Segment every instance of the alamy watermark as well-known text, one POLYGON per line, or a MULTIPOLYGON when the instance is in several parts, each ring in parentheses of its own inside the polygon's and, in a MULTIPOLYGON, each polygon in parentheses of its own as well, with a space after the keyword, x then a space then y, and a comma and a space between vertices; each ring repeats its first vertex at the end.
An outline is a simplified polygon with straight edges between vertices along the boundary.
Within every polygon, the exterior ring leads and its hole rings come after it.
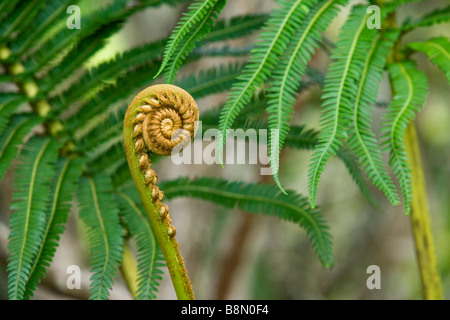
MULTIPOLYGON (((218 143, 222 143, 220 130, 211 128, 203 132, 202 127, 202 121, 197 121, 198 131, 192 142, 187 144, 183 143, 178 144, 172 151, 171 155, 171 159, 174 165, 187 164, 205 164, 209 165, 218 164, 260 164, 266 167, 260 168, 260 175, 271 175, 278 172, 276 157, 279 146, 279 130, 277 129, 234 129, 228 129, 226 142, 224 146, 222 157, 219 160, 218 153, 218 143), (268 146, 269 139, 271 143, 271 151, 269 157, 268 146), (271 162, 274 167, 274 171, 268 166, 271 162), (206 141, 206 146, 203 145, 206 141)), ((182 141, 191 141, 189 133, 184 131, 176 131, 172 136, 172 140, 176 140, 181 134, 187 137, 182 141)))

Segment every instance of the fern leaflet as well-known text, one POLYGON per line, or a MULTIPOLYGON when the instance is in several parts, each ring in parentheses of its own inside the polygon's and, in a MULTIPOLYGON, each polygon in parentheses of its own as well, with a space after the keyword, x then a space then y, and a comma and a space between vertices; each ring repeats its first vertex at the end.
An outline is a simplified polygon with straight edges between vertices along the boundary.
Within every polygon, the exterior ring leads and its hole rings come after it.
POLYGON ((450 42, 448 38, 442 37, 437 37, 428 40, 424 42, 415 42, 408 44, 408 47, 412 48, 413 50, 422 52, 426 54, 432 62, 438 66, 444 73, 450 85, 450 42))
POLYGON ((131 234, 136 240, 137 247, 138 277, 137 300, 148 300, 155 299, 158 291, 157 287, 163 273, 161 267, 165 266, 163 256, 151 227, 150 222, 142 205, 138 193, 129 191, 117 191, 117 197, 120 209, 126 223, 129 227, 131 234))
POLYGON ((283 192, 284 191, 279 180, 278 172, 279 162, 279 153, 284 144, 287 135, 289 130, 289 125, 294 111, 293 107, 301 79, 305 72, 309 61, 314 53, 316 47, 321 40, 321 36, 320 32, 323 32, 338 12, 338 5, 345 5, 346 1, 327 0, 322 2, 311 10, 303 21, 285 53, 286 59, 281 60, 279 67, 275 70, 273 75, 274 81, 273 85, 268 91, 269 103, 267 107, 267 111, 270 115, 268 124, 270 129, 278 130, 278 149, 274 150, 270 146, 273 141, 269 141, 270 160, 273 176, 276 183, 283 192))
POLYGON ((122 247, 123 242, 121 229, 118 212, 114 199, 111 186, 111 179, 104 175, 98 175, 93 177, 83 178, 81 180, 79 190, 80 216, 86 227, 91 256, 91 270, 93 274, 91 277, 90 299, 101 300, 107 299, 112 288, 116 270, 122 259, 122 247))
POLYGON ((365 6, 355 6, 349 18, 343 27, 339 39, 333 52, 332 58, 336 60, 329 66, 322 97, 323 100, 322 107, 323 108, 320 122, 322 129, 318 142, 314 149, 311 159, 308 175, 308 186, 309 190, 311 207, 315 208, 316 197, 319 179, 324 169, 325 164, 330 157, 335 154, 342 145, 342 140, 347 138, 347 128, 351 118, 351 104, 356 92, 355 82, 360 80, 361 70, 365 56, 365 52, 370 41, 373 36, 373 32, 366 27, 367 15, 365 6))
POLYGON ((331 236, 321 214, 318 210, 312 210, 308 207, 307 200, 300 195, 292 191, 289 195, 285 195, 275 186, 259 184, 245 184, 241 182, 231 182, 216 178, 202 178, 195 180, 190 180, 186 178, 181 178, 171 181, 162 182, 161 187, 168 198, 180 196, 188 196, 211 201, 220 205, 232 208, 236 206, 248 212, 260 213, 273 216, 298 224, 304 228, 315 251, 324 267, 329 268, 333 266, 334 262, 332 247, 331 236))
POLYGON ((399 182, 404 203, 405 214, 409 214, 412 197, 410 170, 404 144, 404 133, 409 123, 415 118, 415 114, 425 102, 428 91, 428 84, 426 75, 421 71, 417 70, 414 62, 410 61, 405 61, 397 63, 389 64, 388 68, 393 87, 394 97, 386 112, 381 130, 385 133, 383 137, 384 140, 382 144, 385 150, 390 152, 390 158, 389 162, 392 169, 399 182))
POLYGON ((8 248, 9 255, 8 260, 8 288, 9 298, 13 300, 22 299, 24 295, 26 282, 28 281, 34 260, 39 250, 43 232, 45 227, 45 221, 48 201, 50 193, 50 179, 53 175, 57 154, 58 144, 50 139, 36 138, 31 139, 24 148, 19 159, 19 163, 15 172, 16 176, 14 184, 13 202, 10 207, 14 212, 10 220, 10 228, 11 232, 9 237, 8 248))

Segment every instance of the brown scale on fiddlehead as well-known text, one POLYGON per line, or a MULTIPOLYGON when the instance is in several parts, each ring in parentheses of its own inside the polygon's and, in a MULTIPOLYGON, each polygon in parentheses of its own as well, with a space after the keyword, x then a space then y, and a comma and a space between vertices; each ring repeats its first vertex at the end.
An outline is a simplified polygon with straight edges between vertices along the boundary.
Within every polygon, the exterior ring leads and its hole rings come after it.
MULTIPOLYGON (((157 174, 151 168, 151 161, 148 156, 147 149, 156 154, 168 156, 177 145, 183 146, 184 143, 189 142, 191 137, 195 136, 195 122, 198 121, 198 108, 193 98, 183 90, 177 87, 169 85, 160 85, 161 90, 155 92, 152 96, 142 99, 142 105, 136 109, 137 111, 133 121, 134 126, 132 135, 134 142, 134 146, 135 154, 138 159, 139 168, 144 176, 144 182, 151 191, 152 199, 158 210, 161 219, 166 220, 171 224, 171 219, 168 206, 163 204, 164 193, 156 186, 158 179, 157 174)), ((177 230, 171 225, 167 232, 170 236, 174 236, 177 230)))
POLYGON ((149 87, 138 94, 132 101, 125 115, 124 126, 124 145, 130 170, 152 225, 153 230, 163 252, 177 294, 180 299, 192 299, 193 295, 189 279, 185 270, 184 264, 175 239, 176 230, 173 225, 168 206, 163 203, 164 194, 157 185, 158 177, 155 171, 151 169, 152 163, 148 151, 159 155, 168 156, 174 151, 180 151, 195 135, 199 114, 197 106, 193 98, 184 90, 176 86, 163 84, 149 87))

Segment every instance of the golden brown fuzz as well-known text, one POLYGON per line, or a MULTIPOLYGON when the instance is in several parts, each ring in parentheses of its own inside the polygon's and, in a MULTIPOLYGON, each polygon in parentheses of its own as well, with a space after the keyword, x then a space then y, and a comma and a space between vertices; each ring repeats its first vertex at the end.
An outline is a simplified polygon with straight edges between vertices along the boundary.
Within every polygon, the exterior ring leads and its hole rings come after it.
MULTIPOLYGON (((165 85, 156 85, 146 89, 141 93, 137 95, 135 99, 139 99, 138 106, 133 121, 134 126, 132 135, 135 155, 138 160, 138 165, 140 170, 143 175, 145 183, 151 192, 152 201, 157 207, 161 219, 171 224, 171 219, 168 206, 162 203, 165 194, 156 186, 158 178, 155 172, 150 168, 152 163, 146 151, 150 151, 156 154, 166 156, 170 155, 175 146, 179 146, 177 150, 181 150, 195 135, 197 128, 196 122, 199 118, 198 108, 194 100, 189 93, 178 87, 171 85, 163 84, 165 85), (148 91, 153 92, 149 95, 144 95, 148 91)), ((169 236, 174 236, 176 232, 174 227, 170 226, 168 230, 169 236)))

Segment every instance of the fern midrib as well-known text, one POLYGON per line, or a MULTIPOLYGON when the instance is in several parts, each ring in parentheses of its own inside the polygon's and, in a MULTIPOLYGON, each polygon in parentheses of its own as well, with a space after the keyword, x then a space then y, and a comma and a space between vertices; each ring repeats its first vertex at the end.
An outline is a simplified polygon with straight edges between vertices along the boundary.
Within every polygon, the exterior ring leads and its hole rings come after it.
POLYGON ((341 81, 339 86, 338 97, 336 104, 337 108, 335 113, 333 131, 331 138, 329 138, 324 151, 322 151, 314 169, 312 177, 313 179, 311 185, 315 186, 317 182, 316 181, 318 177, 318 171, 322 163, 324 156, 327 154, 330 147, 335 138, 339 125, 339 111, 343 94, 343 90, 345 82, 347 79, 347 75, 356 46, 360 35, 362 31, 366 25, 366 18, 364 18, 361 23, 354 38, 353 37, 352 45, 348 54, 343 76, 342 75, 341 81))
POLYGON ((94 204, 96 212, 100 225, 101 228, 105 246, 105 253, 106 258, 105 259, 99 286, 98 287, 97 298, 100 299, 101 297, 101 290, 102 292, 104 278, 106 271, 107 266, 109 262, 109 243, 108 238, 106 234, 106 229, 104 225, 103 220, 99 206, 96 187, 92 177, 88 177, 91 186, 91 190, 94 202, 94 204))
POLYGON ((168 194, 170 189, 173 192, 180 191, 182 192, 187 190, 203 192, 220 196, 232 198, 239 200, 252 200, 258 202, 264 203, 268 203, 272 204, 276 206, 284 207, 299 213, 302 217, 306 218, 315 229, 319 239, 322 248, 326 248, 324 241, 321 236, 321 230, 314 219, 310 215, 303 213, 304 210, 300 210, 300 207, 294 205, 270 198, 260 196, 250 195, 242 195, 235 193, 229 192, 201 186, 195 186, 187 185, 183 186, 165 187, 165 193, 168 194))
POLYGON ((318 17, 331 5, 333 4, 333 0, 330 0, 327 4, 320 8, 320 9, 314 16, 303 33, 295 48, 287 65, 281 84, 280 92, 278 100, 277 125, 276 127, 279 128, 281 127, 282 123, 281 115, 283 107, 283 100, 285 88, 288 76, 290 73, 293 64, 297 57, 297 55, 310 31, 317 21, 318 17))
MULTIPOLYGON (((377 37, 373 43, 371 48, 367 55, 364 66, 361 78, 362 80, 359 85, 356 97, 355 98, 355 105, 353 118, 353 122, 355 129, 355 133, 359 141, 359 145, 362 147, 367 159, 368 159, 372 168, 377 168, 374 162, 370 152, 367 148, 363 138, 362 138, 359 127, 359 120, 360 101, 362 97, 362 93, 367 81, 367 75, 369 71, 370 65, 370 61, 379 43, 381 38, 381 34, 378 34, 377 37)), ((385 180, 380 174, 379 170, 375 170, 376 175, 386 191, 389 195, 390 199, 395 199, 396 195, 392 193, 391 188, 387 185, 385 180)))
POLYGON ((253 83, 257 77, 264 66, 267 60, 271 54, 274 46, 279 39, 279 37, 287 23, 289 22, 291 16, 300 4, 302 0, 298 0, 291 8, 288 13, 285 17, 276 34, 276 35, 268 48, 266 49, 264 57, 260 63, 257 69, 253 74, 251 78, 247 83, 243 90, 240 90, 239 96, 235 99, 233 104, 230 107, 224 122, 224 127, 222 133, 225 133, 225 131, 228 126, 229 118, 233 112, 232 112, 236 107, 236 106, 241 99, 244 94, 253 83))
POLYGON ((185 42, 174 59, 172 64, 167 74, 168 74, 169 83, 173 82, 173 80, 175 77, 174 72, 176 75, 176 63, 180 57, 185 51, 186 47, 190 44, 192 39, 193 39, 201 32, 204 25, 207 24, 209 16, 211 15, 216 7, 214 4, 208 11, 205 15, 206 18, 201 21, 201 23, 191 35, 185 42))
MULTIPOLYGON (((146 226, 146 230, 152 230, 150 225, 147 220, 147 217, 143 215, 141 211, 136 205, 130 197, 121 191, 118 191, 118 194, 124 198, 138 215, 141 217, 144 222, 146 226)), ((152 252, 154 252, 154 255, 152 255, 148 274, 151 274, 155 264, 157 248, 156 249, 156 244, 154 240, 153 235, 150 231, 148 233, 153 241, 152 242, 152 252)), ((148 279, 145 290, 146 295, 144 296, 149 297, 151 292, 151 279, 148 279)))
POLYGON ((62 183, 68 168, 71 160, 67 160, 64 166, 58 179, 57 184, 55 190, 55 196, 52 203, 52 210, 48 219, 46 222, 47 226, 45 230, 39 250, 32 268, 30 274, 31 275, 33 275, 34 271, 37 266, 43 250, 49 231, 51 228, 54 216, 56 212, 57 203, 59 200, 60 192, 62 185, 62 183))
POLYGON ((31 176, 29 190, 28 195, 28 199, 25 224, 23 245, 20 251, 19 261, 16 282, 14 288, 15 288, 14 295, 14 300, 16 300, 18 296, 19 283, 22 266, 22 262, 27 240, 27 233, 29 222, 31 211, 31 205, 33 198, 34 185, 35 183, 37 173, 37 169, 45 151, 50 143, 50 139, 45 142, 45 143, 39 152, 34 162, 31 176))

